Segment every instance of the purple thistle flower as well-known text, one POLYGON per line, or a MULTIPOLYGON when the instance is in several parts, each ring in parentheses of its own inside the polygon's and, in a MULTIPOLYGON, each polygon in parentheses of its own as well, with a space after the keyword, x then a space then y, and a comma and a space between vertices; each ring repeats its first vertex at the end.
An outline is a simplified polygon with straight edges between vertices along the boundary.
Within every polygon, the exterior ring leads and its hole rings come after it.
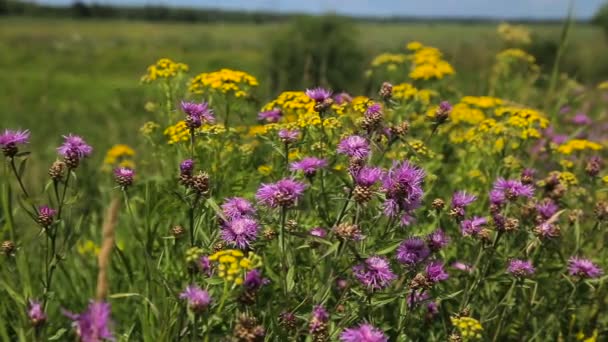
POLYGON ((290 171, 302 171, 306 176, 311 177, 315 175, 318 170, 327 166, 328 164, 325 159, 321 159, 314 157, 306 157, 301 160, 297 162, 293 162, 290 167, 290 171))
POLYGON ((283 142, 287 144, 296 142, 298 139, 300 135, 300 131, 296 129, 292 130, 282 129, 278 132, 279 139, 283 142))
POLYGON ((331 91, 320 87, 316 88, 306 90, 306 95, 311 99, 318 103, 322 102, 331 97, 331 91))
POLYGON ((535 181, 534 180, 536 174, 536 170, 532 168, 524 168, 521 173, 520 178, 523 184, 531 184, 535 181))
POLYGON ((256 240, 259 227, 256 221, 250 218, 237 218, 227 223, 225 227, 221 231, 221 236, 224 241, 232 245, 242 249, 248 248, 252 242, 256 240))
POLYGON ((340 335, 340 341, 345 342, 388 342, 388 338, 383 332, 383 331, 367 323, 363 323, 356 327, 349 328, 344 330, 340 335))
POLYGON ((473 270, 472 266, 466 263, 458 261, 451 263, 451 267, 457 270, 469 273, 473 270))
POLYGON ((117 184, 124 188, 125 188, 133 184, 134 174, 135 176, 135 171, 129 168, 123 167, 119 167, 114 170, 114 177, 117 184))
POLYGON ((261 185, 256 194, 256 199, 262 204, 271 208, 276 208, 280 206, 285 207, 293 206, 302 195, 307 186, 303 183, 294 180, 290 178, 286 178, 274 183, 261 185))
POLYGON ((267 122, 268 123, 274 123, 278 122, 281 118, 282 116, 282 112, 280 109, 276 108, 271 110, 267 111, 260 112, 258 115, 258 120, 267 122))
POLYGON ((446 113, 443 115, 450 115, 448 114, 452 111, 453 107, 448 101, 441 101, 438 107, 438 111, 442 112, 440 113, 446 113))
POLYGON ((424 240, 418 237, 412 237, 402 242, 399 246, 396 253, 396 257, 397 261, 408 266, 414 266, 423 261, 430 255, 430 250, 424 240))
POLYGON ((407 297, 407 303, 409 308, 413 308, 417 306, 421 303, 427 300, 431 297, 427 291, 412 291, 407 297))
POLYGON ((192 159, 186 159, 180 163, 180 171, 181 175, 190 176, 192 175, 194 168, 195 163, 194 162, 192 159))
POLYGON ((209 107, 209 104, 205 102, 198 103, 182 101, 181 104, 181 110, 187 115, 186 122, 189 128, 193 129, 200 127, 204 123, 215 123, 215 118, 213 112, 209 107))
POLYGON ((27 315, 31 323, 34 327, 38 327, 44 324, 47 320, 47 316, 44 311, 40 302, 33 300, 29 300, 27 315))
POLYGON ((543 238, 552 238, 556 237, 560 235, 560 231, 559 226, 554 225, 554 224, 547 221, 546 222, 542 222, 537 226, 535 227, 534 232, 538 235, 543 238))
POLYGON ((371 167, 364 166, 355 173, 353 177, 357 185, 368 188, 372 186, 379 181, 382 177, 384 172, 381 168, 371 167))
POLYGON ((54 220, 55 215, 57 214, 57 210, 53 209, 48 206, 44 205, 38 207, 38 216, 37 221, 43 228, 47 228, 51 226, 54 220))
POLYGON ((507 180, 503 178, 498 178, 494 183, 493 187, 493 191, 503 195, 505 199, 510 200, 514 200, 518 197, 532 197, 534 193, 534 187, 531 185, 525 185, 519 180, 507 180))
POLYGON ((343 92, 336 94, 333 97, 333 98, 336 104, 340 105, 344 103, 350 103, 352 100, 352 98, 349 93, 343 92))
POLYGON ((426 240, 427 244, 431 250, 432 251, 437 251, 448 245, 450 240, 449 238, 441 228, 439 228, 434 231, 428 235, 426 240))
POLYGON ((415 166, 407 161, 404 161, 399 163, 395 162, 390 170, 382 176, 382 186, 383 190, 386 194, 386 200, 384 204, 384 214, 392 218, 402 211, 408 213, 419 207, 423 194, 422 183, 424 180, 425 174, 424 170, 415 166))
POLYGON ((503 192, 496 190, 492 190, 491 192, 490 190, 489 197, 490 203, 497 206, 501 206, 505 201, 505 197, 503 192))
POLYGON ((351 135, 341 140, 338 145, 337 152, 343 154, 347 155, 352 158, 359 159, 366 159, 370 152, 370 146, 368 141, 364 138, 360 136, 356 135, 351 135))
POLYGON ((201 273, 207 276, 211 276, 213 272, 212 266, 210 261, 209 256, 205 255, 200 257, 199 262, 199 266, 201 273))
POLYGON ((483 226, 487 224, 487 219, 482 217, 474 217, 471 219, 463 220, 460 225, 462 235, 465 236, 471 236, 476 235, 482 230, 483 226))
POLYGON ((579 112, 572 117, 571 122, 576 125, 591 125, 593 122, 591 118, 584 113, 583 112, 579 112))
POLYGON ((477 198, 478 197, 472 194, 469 194, 465 191, 458 191, 456 192, 455 192, 452 198, 452 208, 464 208, 468 206, 474 202, 477 198))
POLYGON ((433 283, 437 283, 445 280, 449 278, 449 275, 445 272, 444 267, 442 263, 438 261, 433 261, 426 265, 425 272, 426 278, 433 283))
POLYGON ((73 158, 79 160, 90 155, 92 152, 92 147, 85 142, 80 136, 69 134, 68 136, 64 136, 64 144, 57 148, 59 154, 64 157, 69 158, 73 158))
POLYGON ((75 314, 64 310, 64 314, 73 321, 73 325, 81 342, 97 342, 105 340, 113 341, 114 339, 109 326, 111 324, 110 319, 111 312, 109 303, 93 301, 91 301, 85 313, 75 314))
POLYGON ((222 212, 226 217, 229 220, 246 217, 250 217, 255 214, 256 211, 252 203, 244 198, 240 197, 233 197, 225 200, 225 203, 221 205, 222 212))
POLYGON ((317 305, 313 307, 312 315, 311 319, 309 323, 309 331, 312 335, 320 332, 324 329, 325 323, 329 321, 329 315, 326 309, 321 305, 317 305))
POLYGON ((559 209, 559 208, 552 199, 548 198, 546 198, 535 206, 536 210, 543 220, 546 220, 552 217, 559 209))
POLYGON ((245 287, 251 290, 257 290, 270 282, 267 278, 263 278, 260 270, 256 269, 253 269, 248 272, 245 276, 243 284, 245 287))
POLYGON ((11 158, 15 156, 18 152, 18 145, 21 145, 29 143, 30 134, 29 130, 13 130, 5 129, 3 133, 0 134, 0 145, 4 155, 11 158))
POLYGON ((572 256, 568 261, 568 268, 569 274, 573 276, 577 276, 583 278, 599 278, 603 274, 603 270, 589 259, 585 259, 572 256))
POLYGON ((320 227, 315 227, 309 231, 309 234, 314 237, 321 238, 322 238, 326 237, 327 233, 327 232, 324 228, 320 227))
POLYGON ((531 261, 525 260, 514 259, 510 261, 506 271, 516 277, 524 277, 533 275, 535 273, 535 269, 531 261))
POLYGON ((364 114, 366 117, 370 117, 374 118, 379 117, 382 115, 382 106, 378 103, 374 103, 370 105, 369 105, 366 110, 364 114))
POLYGON ((208 292, 195 285, 190 285, 180 294, 179 298, 186 299, 191 310, 198 313, 206 309, 210 304, 212 300, 208 292))
POLYGON ((363 285, 372 290, 382 289, 387 287, 397 276, 391 271, 389 263, 386 258, 378 256, 372 256, 364 261, 363 263, 357 265, 352 268, 354 275, 363 285))

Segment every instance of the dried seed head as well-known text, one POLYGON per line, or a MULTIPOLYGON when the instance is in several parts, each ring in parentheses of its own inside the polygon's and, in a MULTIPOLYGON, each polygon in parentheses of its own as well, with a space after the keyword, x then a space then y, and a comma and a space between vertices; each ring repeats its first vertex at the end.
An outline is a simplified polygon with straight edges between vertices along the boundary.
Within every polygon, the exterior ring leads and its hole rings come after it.
POLYGON ((373 193, 371 189, 372 188, 362 186, 357 184, 353 190, 353 196, 355 200, 357 203, 362 204, 368 202, 372 197, 373 193))
POLYGON ((351 224, 347 223, 341 223, 340 225, 336 226, 333 230, 336 235, 341 239, 346 241, 359 240, 361 239, 361 231, 358 225, 351 224))
POLYGON ((285 229, 289 232, 294 232, 298 230, 299 226, 298 222, 297 221, 293 219, 290 219, 285 222, 285 229))
POLYGON ((253 317, 248 316, 245 314, 241 314, 238 318, 237 323, 235 326, 233 333, 234 340, 240 342, 258 342, 264 341, 265 332, 263 327, 257 324, 257 320, 253 317))
POLYGON ((390 132, 393 134, 398 136, 402 136, 407 134, 409 130, 409 123, 407 122, 403 122, 399 124, 390 128, 390 132))
POLYGON ((515 218, 506 218, 504 225, 504 230, 507 232, 513 232, 518 230, 519 228, 519 220, 515 218))
POLYGON ((440 198, 437 198, 432 201, 432 207, 437 211, 441 211, 445 206, 445 202, 444 200, 440 198))
POLYGON ((570 211, 568 215, 568 220, 570 224, 573 224, 583 216, 583 211, 580 209, 574 209, 570 211))
POLYGON ((2 252, 2 254, 8 255, 12 255, 14 254, 16 250, 16 246, 14 242, 10 240, 6 240, 5 242, 4 240, 0 246, 0 252, 2 252))
POLYGON ((268 240, 272 240, 276 238, 277 234, 277 233, 274 229, 270 228, 265 228, 263 231, 262 236, 263 234, 264 239, 268 240))
POLYGON ((294 313, 288 312, 282 312, 279 316, 278 321, 280 326, 284 329, 290 331, 294 331, 297 327, 297 318, 294 313))
POLYGON ((200 171, 200 173, 192 177, 192 179, 191 188, 199 194, 204 195, 208 193, 210 184, 209 183, 209 175, 205 172, 200 171))
POLYGON ((586 165, 585 170, 588 175, 592 177, 596 177, 600 172, 603 166, 602 159, 596 156, 595 157, 591 157, 588 161, 586 165))
POLYGON ((489 242, 491 239, 492 232, 490 229, 484 228, 478 233, 477 237, 481 240, 485 242, 489 242))
POLYGON ((387 82, 383 82, 383 83, 379 91, 379 95, 382 99, 386 101, 391 99, 392 97, 393 87, 391 83, 387 82))
POLYGON ((432 282, 430 282, 424 274, 420 273, 419 273, 411 280, 410 284, 410 288, 413 290, 428 288, 432 286, 432 282))
POLYGON ((185 233, 185 229, 180 225, 176 225, 171 228, 171 235, 176 239, 178 239, 182 237, 185 233))

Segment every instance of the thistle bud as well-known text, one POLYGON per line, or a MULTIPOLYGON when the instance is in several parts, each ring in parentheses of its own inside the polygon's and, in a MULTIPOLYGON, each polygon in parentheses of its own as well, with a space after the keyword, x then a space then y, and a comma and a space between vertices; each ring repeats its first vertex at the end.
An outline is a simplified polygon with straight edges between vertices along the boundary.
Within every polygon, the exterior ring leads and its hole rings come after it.
POLYGON ((602 168, 602 160, 599 156, 594 156, 589 159, 586 165, 585 170, 587 174, 591 177, 596 177, 600 172, 602 168))
POLYGON ((0 246, 0 252, 2 252, 2 254, 9 255, 13 255, 16 250, 16 246, 14 242, 10 240, 6 240, 5 242, 4 240, 0 246))
POLYGON ((48 171, 48 173, 52 180, 58 180, 62 178, 66 165, 63 161, 56 160, 51 166, 48 171))
POLYGON ((437 198, 432 201, 432 207, 437 211, 441 211, 444 207, 445 206, 445 202, 444 200, 440 198, 437 198))
POLYGON ((185 233, 185 229, 180 225, 176 225, 172 227, 170 231, 172 236, 176 239, 178 239, 182 237, 185 233))
POLYGON ((200 171, 200 173, 192 177, 191 182, 191 188, 199 194, 204 195, 208 193, 210 185, 209 182, 209 175, 205 172, 200 171))
POLYGON ((383 82, 379 91, 379 95, 383 100, 387 101, 391 99, 392 97, 393 87, 391 83, 387 82, 383 82))

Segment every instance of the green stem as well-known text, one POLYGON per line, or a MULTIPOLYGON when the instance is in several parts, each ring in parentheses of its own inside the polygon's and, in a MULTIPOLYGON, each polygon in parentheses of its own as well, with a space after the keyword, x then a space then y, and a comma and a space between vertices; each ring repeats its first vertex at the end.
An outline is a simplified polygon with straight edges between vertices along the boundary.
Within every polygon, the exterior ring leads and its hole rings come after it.
POLYGON ((280 229, 280 239, 279 239, 281 258, 281 274, 283 291, 286 296, 287 294, 286 273, 287 263, 285 251, 285 228, 287 209, 285 206, 281 206, 280 229))

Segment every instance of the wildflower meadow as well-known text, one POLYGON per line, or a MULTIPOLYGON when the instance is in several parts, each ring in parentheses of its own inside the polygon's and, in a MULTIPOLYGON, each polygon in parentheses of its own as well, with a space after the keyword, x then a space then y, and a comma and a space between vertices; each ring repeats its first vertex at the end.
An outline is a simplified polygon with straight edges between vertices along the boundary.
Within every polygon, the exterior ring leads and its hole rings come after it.
POLYGON ((557 68, 545 72, 525 47, 531 38, 525 27, 502 25, 498 29, 506 45, 493 59, 489 74, 476 77, 484 93, 462 93, 456 82, 461 75, 441 49, 416 41, 400 42, 401 49, 376 55, 362 71, 371 86, 369 93, 359 94, 317 83, 302 89, 285 89, 260 100, 258 78, 247 71, 229 69, 195 70, 168 55, 141 67, 141 86, 151 93, 147 122, 131 133, 140 143, 131 147, 118 139, 108 151, 101 150, 85 135, 67 131, 54 131, 56 159, 46 159, 28 144, 42 130, 38 127, 0 127, 2 158, 0 233, 0 338, 4 341, 312 341, 372 342, 399 341, 608 341, 608 250, 608 171, 605 166, 608 124, 608 82, 582 85, 557 68), (32 159, 49 170, 41 179, 30 179, 32 159), (99 155, 103 165, 92 164, 92 155, 99 155))

